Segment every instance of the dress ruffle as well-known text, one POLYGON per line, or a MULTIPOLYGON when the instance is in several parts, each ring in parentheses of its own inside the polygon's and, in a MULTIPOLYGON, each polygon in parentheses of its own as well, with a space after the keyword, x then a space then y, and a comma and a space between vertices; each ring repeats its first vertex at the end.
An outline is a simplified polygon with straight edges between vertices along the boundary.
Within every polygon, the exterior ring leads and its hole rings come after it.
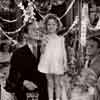
POLYGON ((50 36, 47 45, 46 43, 45 52, 41 55, 40 62, 38 68, 39 71, 43 73, 56 74, 64 74, 64 73, 67 69, 67 59, 66 55, 67 56, 64 43, 64 37, 60 36, 62 37, 55 35, 51 36, 50 36))

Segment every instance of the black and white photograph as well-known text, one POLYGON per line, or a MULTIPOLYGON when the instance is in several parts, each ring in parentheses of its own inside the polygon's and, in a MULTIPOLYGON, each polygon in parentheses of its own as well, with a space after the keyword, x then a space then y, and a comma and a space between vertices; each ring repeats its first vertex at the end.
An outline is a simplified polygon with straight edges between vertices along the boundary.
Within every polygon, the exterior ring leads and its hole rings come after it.
POLYGON ((0 0, 0 100, 100 100, 100 1, 98 0, 0 0))

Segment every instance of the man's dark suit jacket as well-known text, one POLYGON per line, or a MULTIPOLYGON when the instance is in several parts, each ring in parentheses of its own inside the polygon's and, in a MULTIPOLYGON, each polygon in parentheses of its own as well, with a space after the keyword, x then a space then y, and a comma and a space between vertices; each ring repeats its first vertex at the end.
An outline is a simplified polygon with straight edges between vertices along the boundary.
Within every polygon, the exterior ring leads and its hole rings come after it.
POLYGON ((25 45, 25 46, 18 49, 13 53, 10 64, 11 64, 10 72, 8 78, 6 82, 6 86, 5 89, 10 92, 15 92, 17 97, 18 97, 18 100, 26 100, 25 94, 25 90, 27 89, 24 89, 23 82, 24 80, 28 80, 33 82, 34 83, 38 86, 38 90, 40 94, 39 99, 40 100, 47 100, 47 81, 45 75, 39 72, 38 72, 37 68, 39 61, 39 54, 37 60, 36 58, 32 53, 29 48, 28 45, 25 45))

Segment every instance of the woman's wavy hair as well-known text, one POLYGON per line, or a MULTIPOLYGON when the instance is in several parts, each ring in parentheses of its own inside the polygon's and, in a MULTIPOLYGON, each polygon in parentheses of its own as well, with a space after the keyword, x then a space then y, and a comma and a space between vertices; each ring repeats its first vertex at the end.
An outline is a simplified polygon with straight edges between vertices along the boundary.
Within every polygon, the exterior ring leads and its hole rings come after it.
POLYGON ((62 25, 62 24, 59 18, 54 14, 50 14, 52 13, 48 14, 47 15, 44 19, 44 28, 47 33, 47 24, 49 19, 54 19, 56 21, 58 28, 57 29, 57 33, 60 29, 61 31, 62 25))

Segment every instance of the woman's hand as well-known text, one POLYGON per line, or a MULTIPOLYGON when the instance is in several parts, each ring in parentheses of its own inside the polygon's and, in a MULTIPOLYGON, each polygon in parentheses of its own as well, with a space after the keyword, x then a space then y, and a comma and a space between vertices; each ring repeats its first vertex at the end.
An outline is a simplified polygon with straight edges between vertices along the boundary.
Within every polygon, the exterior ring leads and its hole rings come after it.
POLYGON ((36 89, 37 87, 33 82, 26 80, 24 80, 23 84, 28 90, 32 91, 36 89))

